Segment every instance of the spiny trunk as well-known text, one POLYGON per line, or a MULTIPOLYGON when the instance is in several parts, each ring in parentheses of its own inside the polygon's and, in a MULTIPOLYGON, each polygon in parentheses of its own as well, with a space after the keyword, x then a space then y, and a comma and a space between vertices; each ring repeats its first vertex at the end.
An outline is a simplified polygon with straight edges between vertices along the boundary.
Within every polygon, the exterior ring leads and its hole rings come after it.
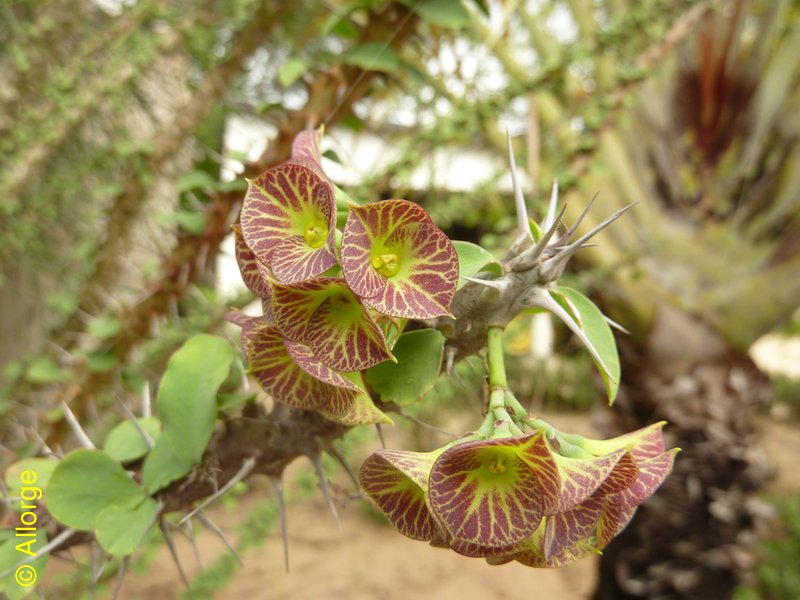
POLYGON ((623 340, 621 350, 624 379, 616 406, 603 414, 608 434, 617 434, 665 418, 669 445, 683 448, 676 460, 674 471, 657 494, 641 507, 632 523, 604 552, 600 562, 600 578, 594 599, 655 598, 720 599, 731 597, 744 572, 754 567, 749 550, 759 518, 759 506, 751 493, 763 487, 770 474, 768 463, 758 444, 752 413, 769 392, 766 378, 747 355, 733 349, 694 318, 671 307, 660 306, 651 331, 642 344, 623 340))

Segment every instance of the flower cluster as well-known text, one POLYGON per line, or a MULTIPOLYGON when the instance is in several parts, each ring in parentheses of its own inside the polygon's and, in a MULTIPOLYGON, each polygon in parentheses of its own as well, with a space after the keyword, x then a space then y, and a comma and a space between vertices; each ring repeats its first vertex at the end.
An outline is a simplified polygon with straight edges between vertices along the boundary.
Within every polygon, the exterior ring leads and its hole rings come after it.
POLYGON ((428 541, 435 546, 448 547, 465 556, 485 558, 489 563, 498 564, 514 560, 531 567, 560 567, 604 548, 629 522, 638 506, 659 487, 671 470, 677 448, 665 452, 660 422, 633 433, 606 441, 588 439, 572 434, 563 434, 545 425, 531 434, 484 440, 474 434, 430 453, 380 449, 363 462, 359 477, 363 488, 400 532, 413 539, 428 541))
POLYGON ((321 167, 320 131, 303 131, 294 141, 290 160, 267 170, 249 183, 239 225, 235 226, 237 260, 245 284, 262 300, 263 316, 230 315, 230 320, 242 327, 242 344, 252 373, 275 400, 300 408, 317 411, 327 418, 348 425, 389 421, 365 393, 361 372, 393 357, 385 332, 393 319, 420 319, 448 315, 458 279, 458 257, 452 243, 420 206, 405 200, 391 200, 362 205, 344 201, 321 167), (339 215, 345 216, 343 232, 336 230, 339 215))

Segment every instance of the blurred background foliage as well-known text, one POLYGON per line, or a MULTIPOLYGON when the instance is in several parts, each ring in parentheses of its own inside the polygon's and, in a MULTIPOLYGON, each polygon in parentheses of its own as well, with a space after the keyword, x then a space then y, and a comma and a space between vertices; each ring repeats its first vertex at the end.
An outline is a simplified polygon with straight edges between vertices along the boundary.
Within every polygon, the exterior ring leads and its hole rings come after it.
MULTIPOLYGON (((553 180, 558 179, 570 223, 597 194, 586 228, 631 201, 640 204, 584 253, 570 283, 589 292, 631 335, 619 337, 624 376, 618 403, 611 411, 600 406, 590 363, 564 332, 533 316, 520 319, 508 336, 514 386, 533 408, 594 410, 595 420, 609 436, 665 417, 673 444, 683 448, 674 476, 602 559, 597 597, 727 597, 753 573, 758 555, 768 564, 788 559, 769 547, 760 555, 752 550, 764 511, 751 501, 771 473, 758 444, 755 414, 772 400, 769 377, 748 356, 753 343, 770 331, 796 335, 800 285, 800 5, 790 0, 403 0, 342 0, 283 2, 267 0, 0 0, 0 365, 3 462, 49 448, 68 450, 73 445, 59 408, 66 401, 98 439, 119 419, 114 397, 138 398, 155 387, 168 355, 196 331, 223 331, 223 312, 251 301, 242 290, 225 286, 230 229, 241 202, 245 179, 286 158, 291 138, 303 127, 326 125, 326 169, 356 197, 366 200, 401 196, 422 203, 450 236, 501 249, 514 223, 505 151, 507 132, 526 173, 529 205, 540 215, 553 180)), ((442 427, 470 401, 450 377, 441 381, 413 413, 442 427), (449 398, 448 419, 430 407, 449 398)), ((800 589, 766 565, 758 570, 763 597, 797 597, 800 589)), ((459 375, 474 392, 471 412, 480 407, 481 364, 470 364, 459 375)), ((784 376, 775 386, 782 403, 797 409, 797 380, 784 376)), ((781 510, 790 539, 797 540, 796 514, 781 510)))

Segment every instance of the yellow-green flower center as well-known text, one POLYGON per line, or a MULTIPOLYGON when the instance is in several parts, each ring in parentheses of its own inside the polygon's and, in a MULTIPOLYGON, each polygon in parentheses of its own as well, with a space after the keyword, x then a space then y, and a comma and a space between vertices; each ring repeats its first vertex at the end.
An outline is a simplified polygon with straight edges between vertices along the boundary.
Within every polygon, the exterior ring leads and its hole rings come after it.
POLYGON ((500 455, 495 455, 485 462, 485 467, 492 473, 498 474, 503 473, 507 470, 504 458, 500 455))
POLYGON ((377 272, 386 277, 391 277, 399 271, 400 265, 400 261, 397 254, 391 251, 386 250, 374 255, 371 262, 373 267, 377 272))
POLYGON ((304 234, 304 239, 309 246, 313 248, 319 248, 326 242, 328 235, 328 228, 324 221, 316 219, 307 224, 304 234))

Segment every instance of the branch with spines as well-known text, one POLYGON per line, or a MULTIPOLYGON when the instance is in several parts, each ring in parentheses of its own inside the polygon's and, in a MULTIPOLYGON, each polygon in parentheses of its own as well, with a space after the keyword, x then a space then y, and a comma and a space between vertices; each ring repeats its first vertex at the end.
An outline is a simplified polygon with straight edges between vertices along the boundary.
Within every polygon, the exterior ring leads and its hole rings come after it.
POLYGON ((448 361, 467 357, 481 350, 485 345, 485 336, 490 327, 504 328, 522 311, 532 308, 543 308, 555 314, 571 329, 607 373, 608 369, 592 344, 580 328, 548 291, 563 273, 570 258, 592 238, 635 205, 626 206, 612 215, 575 241, 570 240, 592 203, 586 209, 575 224, 558 236, 565 207, 558 211, 558 183, 554 182, 547 212, 542 224, 542 234, 538 241, 534 240, 526 206, 509 140, 509 157, 517 219, 517 234, 512 246, 502 261, 503 275, 495 278, 488 273, 480 273, 475 277, 467 277, 468 282, 455 296, 451 310, 455 318, 445 317, 429 320, 425 324, 440 330, 446 337, 448 361))

